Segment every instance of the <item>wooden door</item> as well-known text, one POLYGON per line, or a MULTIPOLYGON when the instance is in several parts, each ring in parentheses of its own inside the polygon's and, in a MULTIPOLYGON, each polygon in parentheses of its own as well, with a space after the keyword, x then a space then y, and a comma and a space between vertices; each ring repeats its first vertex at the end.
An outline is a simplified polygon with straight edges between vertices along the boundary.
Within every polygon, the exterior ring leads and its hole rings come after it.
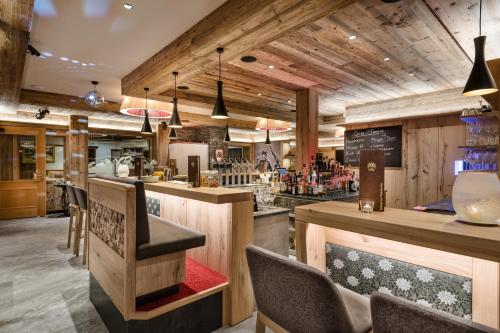
POLYGON ((6 219, 21 218, 39 216, 45 216, 46 212, 46 192, 45 175, 46 171, 45 144, 45 128, 39 128, 5 126, 0 129, 0 219, 6 219))

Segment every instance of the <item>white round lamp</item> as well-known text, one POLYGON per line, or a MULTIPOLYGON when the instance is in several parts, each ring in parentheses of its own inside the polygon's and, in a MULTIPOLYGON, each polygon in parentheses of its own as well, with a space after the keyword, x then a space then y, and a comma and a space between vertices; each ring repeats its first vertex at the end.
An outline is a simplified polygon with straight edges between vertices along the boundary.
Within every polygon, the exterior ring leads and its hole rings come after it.
POLYGON ((454 184, 452 194, 452 202, 459 221, 481 225, 496 225, 500 223, 500 181, 496 173, 483 171, 467 171, 459 173, 454 184))

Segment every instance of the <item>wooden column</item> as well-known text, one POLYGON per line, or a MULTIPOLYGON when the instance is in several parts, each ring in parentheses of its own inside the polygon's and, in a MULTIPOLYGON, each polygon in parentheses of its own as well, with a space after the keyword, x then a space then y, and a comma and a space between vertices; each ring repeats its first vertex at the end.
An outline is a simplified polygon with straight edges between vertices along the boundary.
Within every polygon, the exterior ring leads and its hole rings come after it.
POLYGON ((86 189, 87 187, 88 173, 88 116, 71 115, 69 121, 68 141, 69 145, 69 178, 73 184, 86 189))
POLYGON ((319 112, 319 108, 318 95, 314 90, 307 89, 297 91, 296 96, 296 169, 301 171, 303 164, 309 165, 312 156, 314 158, 318 148, 318 134, 319 112))
POLYGON ((21 85, 29 38, 29 30, 31 26, 34 0, 19 0, 15 1, 9 0, 0 0, 0 94, 0 111, 12 113, 16 113, 19 100, 21 85))
POLYGON ((157 125, 156 132, 156 154, 155 158, 158 163, 158 166, 168 166, 168 151, 169 139, 168 135, 170 130, 168 129, 162 129, 161 125, 157 125))

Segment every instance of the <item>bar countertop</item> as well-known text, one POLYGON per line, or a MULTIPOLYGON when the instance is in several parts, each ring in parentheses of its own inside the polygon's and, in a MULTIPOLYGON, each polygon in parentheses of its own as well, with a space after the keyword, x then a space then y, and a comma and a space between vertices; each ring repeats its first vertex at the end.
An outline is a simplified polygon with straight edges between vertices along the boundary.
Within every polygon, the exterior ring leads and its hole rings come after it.
POLYGON ((358 204, 330 201, 301 206, 295 208, 296 221, 329 227, 401 242, 493 261, 500 262, 500 226, 489 227, 469 225, 454 221, 453 216, 390 208, 386 208, 384 212, 374 212, 370 214, 363 213, 358 210, 358 204))
POLYGON ((232 203, 246 201, 253 201, 253 192, 245 190, 225 188, 224 187, 210 188, 206 187, 188 188, 187 185, 168 182, 159 182, 155 183, 144 183, 145 190, 182 197, 216 204, 232 203))

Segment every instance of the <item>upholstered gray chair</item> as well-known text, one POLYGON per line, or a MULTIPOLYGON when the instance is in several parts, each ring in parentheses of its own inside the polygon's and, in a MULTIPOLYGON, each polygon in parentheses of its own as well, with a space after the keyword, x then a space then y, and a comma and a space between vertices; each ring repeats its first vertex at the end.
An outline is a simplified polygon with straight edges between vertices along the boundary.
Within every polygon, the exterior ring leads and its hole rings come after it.
POLYGON ((371 308, 373 324, 373 333, 499 333, 500 331, 469 321, 463 319, 445 312, 434 309, 400 298, 378 292, 374 292, 371 296, 371 308))
POLYGON ((369 299, 335 284, 327 275, 311 267, 258 247, 251 245, 246 248, 247 257, 257 308, 257 333, 264 332, 266 326, 276 331, 286 331, 294 333, 365 333, 370 331, 371 326, 369 299))

